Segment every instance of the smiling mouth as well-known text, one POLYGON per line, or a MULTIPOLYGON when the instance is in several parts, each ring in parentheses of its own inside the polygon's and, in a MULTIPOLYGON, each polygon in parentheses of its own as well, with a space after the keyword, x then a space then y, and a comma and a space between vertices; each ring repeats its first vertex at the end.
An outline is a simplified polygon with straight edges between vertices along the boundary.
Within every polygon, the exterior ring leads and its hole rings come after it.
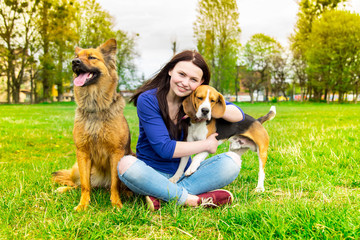
POLYGON ((184 92, 189 91, 189 90, 182 87, 178 86, 178 89, 182 92, 184 92))

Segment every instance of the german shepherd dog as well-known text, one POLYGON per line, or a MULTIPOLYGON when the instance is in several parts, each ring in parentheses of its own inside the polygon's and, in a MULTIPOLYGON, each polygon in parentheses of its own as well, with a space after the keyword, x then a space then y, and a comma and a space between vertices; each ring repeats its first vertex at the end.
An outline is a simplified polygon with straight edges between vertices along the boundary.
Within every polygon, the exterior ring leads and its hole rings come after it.
POLYGON ((76 150, 77 161, 71 170, 62 170, 52 173, 54 181, 67 186, 58 188, 57 192, 64 192, 70 189, 81 186, 81 197, 80 202, 75 209, 77 211, 85 210, 89 205, 91 187, 110 187, 111 195, 111 202, 114 207, 122 208, 122 203, 119 194, 122 188, 122 184, 119 179, 117 173, 117 164, 124 155, 132 154, 130 146, 130 136, 128 124, 123 114, 123 110, 125 106, 125 101, 121 95, 116 90, 118 80, 116 68, 116 39, 110 39, 96 49, 83 49, 76 47, 75 52, 76 56, 72 61, 72 69, 74 73, 74 86, 75 100, 77 104, 73 133, 76 150))

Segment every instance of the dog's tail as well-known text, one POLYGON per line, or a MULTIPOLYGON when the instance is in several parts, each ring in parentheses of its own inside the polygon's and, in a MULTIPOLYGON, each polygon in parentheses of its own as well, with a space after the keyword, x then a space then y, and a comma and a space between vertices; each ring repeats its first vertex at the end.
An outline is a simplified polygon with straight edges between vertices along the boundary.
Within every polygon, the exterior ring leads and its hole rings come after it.
POLYGON ((71 169, 60 170, 52 173, 52 180, 57 183, 68 186, 69 187, 63 187, 58 189, 57 191, 63 192, 70 189, 75 188, 77 188, 80 184, 80 178, 78 168, 76 163, 71 169))
POLYGON ((274 106, 273 105, 270 109, 270 110, 266 115, 259 118, 257 120, 262 124, 267 121, 270 120, 272 120, 276 115, 276 107, 274 106))

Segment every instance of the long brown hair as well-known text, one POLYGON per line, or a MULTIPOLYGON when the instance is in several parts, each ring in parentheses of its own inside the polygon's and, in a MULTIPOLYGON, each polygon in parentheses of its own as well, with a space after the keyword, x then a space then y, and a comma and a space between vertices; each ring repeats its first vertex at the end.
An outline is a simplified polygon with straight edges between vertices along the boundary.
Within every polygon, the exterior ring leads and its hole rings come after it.
POLYGON ((169 71, 173 69, 177 63, 183 61, 187 61, 191 62, 202 70, 203 74, 203 81, 202 85, 208 85, 210 81, 210 71, 208 66, 204 58, 197 51, 186 50, 176 55, 151 79, 146 82, 138 89, 134 95, 130 100, 136 106, 139 95, 144 92, 151 89, 157 89, 157 97, 162 116, 162 117, 169 132, 171 137, 176 140, 179 140, 182 134, 185 138, 187 135, 187 123, 182 120, 185 114, 182 106, 181 106, 177 115, 177 124, 175 125, 171 120, 168 111, 168 106, 166 98, 170 88, 170 80, 169 71))

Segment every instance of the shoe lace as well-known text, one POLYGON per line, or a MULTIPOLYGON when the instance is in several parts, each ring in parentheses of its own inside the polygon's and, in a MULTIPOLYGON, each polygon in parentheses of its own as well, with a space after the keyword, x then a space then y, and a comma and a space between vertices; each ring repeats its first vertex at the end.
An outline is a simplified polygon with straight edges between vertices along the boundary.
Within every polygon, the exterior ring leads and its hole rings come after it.
POLYGON ((200 206, 212 206, 217 207, 217 205, 213 202, 213 198, 211 197, 207 197, 209 198, 202 198, 202 200, 200 206))

